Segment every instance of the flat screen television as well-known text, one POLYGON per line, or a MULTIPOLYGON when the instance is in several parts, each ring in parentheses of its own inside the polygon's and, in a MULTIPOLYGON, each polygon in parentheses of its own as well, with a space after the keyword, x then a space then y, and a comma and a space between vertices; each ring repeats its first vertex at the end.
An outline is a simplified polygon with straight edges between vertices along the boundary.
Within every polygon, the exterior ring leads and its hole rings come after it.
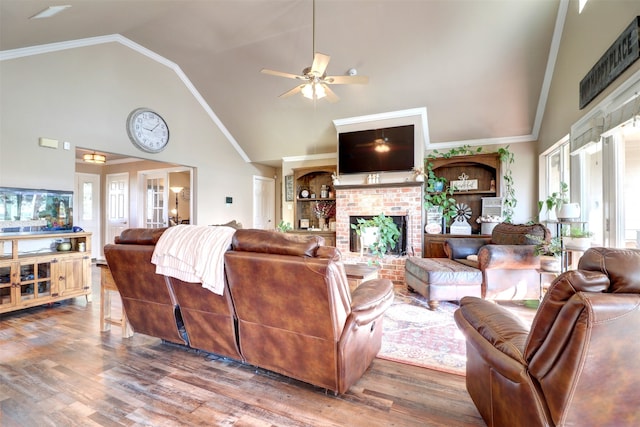
POLYGON ((414 125, 405 125, 378 129, 340 133, 338 139, 338 174, 402 171, 410 171, 415 166, 414 161, 414 125))

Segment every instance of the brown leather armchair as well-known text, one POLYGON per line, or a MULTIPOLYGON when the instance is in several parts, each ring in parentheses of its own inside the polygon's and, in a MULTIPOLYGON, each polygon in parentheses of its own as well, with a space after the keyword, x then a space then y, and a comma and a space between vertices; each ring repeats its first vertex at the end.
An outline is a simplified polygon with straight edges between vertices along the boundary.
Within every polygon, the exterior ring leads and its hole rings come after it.
POLYGON ((540 258, 534 255, 535 242, 527 235, 534 235, 548 241, 551 236, 549 229, 541 224, 533 224, 527 225, 500 223, 493 230, 491 238, 450 238, 445 241, 445 251, 449 258, 480 270, 483 278, 482 285, 482 297, 486 299, 499 300, 536 300, 540 298, 540 277, 537 271, 540 267, 540 258), (467 259, 471 255, 475 256, 473 260, 467 259))
POLYGON ((640 250, 593 248, 585 252, 576 270, 563 273, 553 282, 541 304, 529 329, 515 315, 498 305, 474 297, 464 297, 454 316, 467 341, 467 390, 488 426, 640 426, 640 375, 637 368, 640 352, 640 250))
POLYGON ((286 375, 342 394, 361 377, 381 348, 383 314, 393 301, 393 283, 387 279, 377 279, 364 282, 351 293, 339 253, 335 247, 320 246, 318 241, 262 230, 238 230, 233 237, 232 250, 225 252, 225 269, 238 320, 238 332, 240 351, 248 363, 286 375))

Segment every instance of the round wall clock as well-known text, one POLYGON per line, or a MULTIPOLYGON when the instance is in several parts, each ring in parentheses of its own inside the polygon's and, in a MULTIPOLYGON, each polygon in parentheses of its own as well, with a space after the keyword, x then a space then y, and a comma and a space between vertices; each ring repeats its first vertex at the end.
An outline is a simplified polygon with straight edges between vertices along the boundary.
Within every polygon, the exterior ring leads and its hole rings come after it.
POLYGON ((135 146, 144 151, 152 153, 156 153, 165 149, 169 140, 169 130, 167 125, 163 118, 157 113, 147 108, 139 108, 132 111, 127 118, 127 132, 130 139, 135 146))

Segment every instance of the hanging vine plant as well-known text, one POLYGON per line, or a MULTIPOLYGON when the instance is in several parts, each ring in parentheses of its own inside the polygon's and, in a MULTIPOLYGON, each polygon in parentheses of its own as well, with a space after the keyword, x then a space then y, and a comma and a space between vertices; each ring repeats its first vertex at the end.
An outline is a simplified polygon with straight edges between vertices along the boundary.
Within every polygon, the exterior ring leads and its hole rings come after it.
POLYGON ((503 207, 504 222, 512 223, 513 220, 514 210, 517 204, 517 200, 515 196, 515 192, 511 166, 514 162, 514 154, 509 150, 509 146, 497 150, 501 161, 505 164, 505 168, 503 176, 505 187, 503 207))

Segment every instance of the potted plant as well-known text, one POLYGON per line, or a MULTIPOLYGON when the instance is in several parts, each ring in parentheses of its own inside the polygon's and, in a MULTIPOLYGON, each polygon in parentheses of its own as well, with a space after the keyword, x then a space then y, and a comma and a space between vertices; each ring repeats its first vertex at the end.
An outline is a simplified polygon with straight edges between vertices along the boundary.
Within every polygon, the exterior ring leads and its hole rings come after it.
POLYGON ((580 227, 571 227, 568 232, 563 238, 563 242, 566 248, 569 249, 583 251, 587 250, 591 245, 591 237, 593 236, 593 232, 588 231, 584 230, 580 227))
POLYGON ((292 225, 288 222, 285 223, 284 220, 281 220, 279 224, 276 227, 277 230, 281 232, 287 232, 291 230, 292 230, 292 225))
POLYGON ((560 237, 552 237, 549 241, 545 241, 542 237, 534 235, 527 234, 526 237, 535 242, 534 247, 534 255, 539 256, 540 258, 540 266, 542 270, 552 272, 559 272, 561 269, 561 263, 562 243, 560 237))
POLYGON ((393 222, 393 218, 381 214, 370 219, 357 218, 357 224, 351 224, 351 228, 355 230, 357 235, 361 237, 361 253, 363 253, 364 247, 368 247, 371 254, 378 259, 382 259, 389 250, 395 248, 400 236, 400 231, 397 225, 393 222))
POLYGON ((547 212, 555 212, 557 220, 566 220, 580 218, 580 207, 578 203, 569 203, 569 186, 564 182, 560 182, 560 192, 554 192, 544 200, 538 202, 539 215, 545 207, 547 212))
POLYGON ((454 188, 447 186, 447 179, 443 177, 437 177, 432 168, 432 163, 427 160, 426 165, 426 178, 427 176, 424 206, 428 213, 432 215, 436 214, 444 219, 444 224, 440 224, 440 232, 445 232, 446 224, 457 214, 456 201, 452 196, 454 192, 454 188))

